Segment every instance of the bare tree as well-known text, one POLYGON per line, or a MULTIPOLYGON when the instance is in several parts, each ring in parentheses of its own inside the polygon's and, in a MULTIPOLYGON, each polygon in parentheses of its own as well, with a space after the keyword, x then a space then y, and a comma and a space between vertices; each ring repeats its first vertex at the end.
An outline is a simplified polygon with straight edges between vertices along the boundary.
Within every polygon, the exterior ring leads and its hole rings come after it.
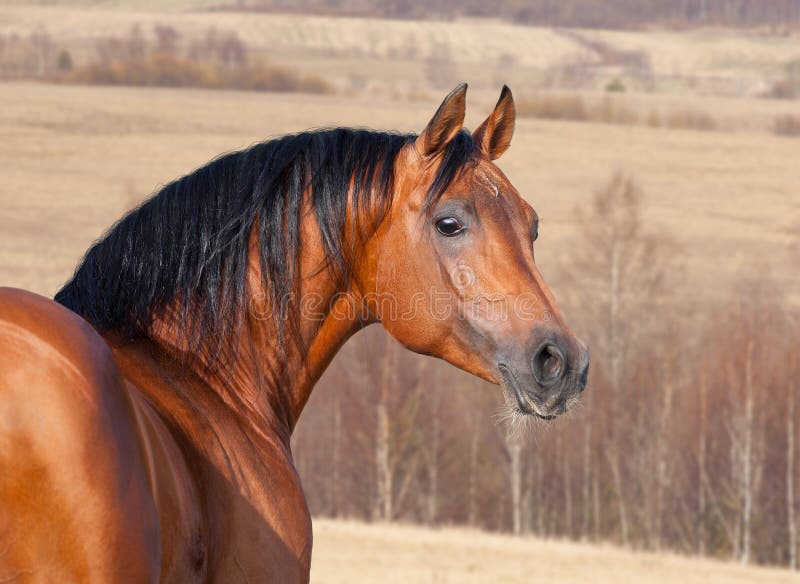
POLYGON ((466 420, 466 426, 469 436, 468 445, 467 496, 467 525, 474 527, 478 525, 478 459, 482 436, 481 427, 482 423, 480 412, 473 408, 467 408, 465 412, 466 420))
MULTIPOLYGON (((641 217, 643 191, 634 179, 618 171, 596 194, 588 210, 576 209, 583 244, 581 254, 572 253, 564 262, 566 275, 574 290, 583 290, 595 295, 590 304, 597 308, 590 316, 593 327, 589 332, 590 342, 597 354, 609 364, 608 400, 611 410, 608 445, 605 455, 613 483, 620 539, 627 546, 630 542, 630 525, 622 453, 624 439, 622 435, 626 409, 625 380, 622 372, 628 349, 644 331, 630 325, 642 301, 656 302, 667 267, 666 239, 645 231, 641 217)), ((585 300, 572 303, 588 305, 585 300)))
POLYGON ((698 432, 698 472, 697 489, 698 507, 697 538, 697 553, 702 556, 706 554, 706 523, 707 519, 706 490, 704 480, 708 473, 707 468, 707 430, 708 374, 707 365, 704 360, 701 366, 699 389, 699 416, 700 420, 698 432))
POLYGON ((512 532, 517 535, 522 532, 522 495, 523 467, 522 462, 523 442, 520 434, 511 431, 507 433, 505 443, 509 463, 508 470, 508 474, 511 496, 512 526, 512 532))
POLYGON ((796 354, 792 354, 791 368, 789 375, 787 396, 786 419, 786 495, 789 566, 793 570, 797 570, 798 566, 797 551, 798 544, 795 493, 795 454, 796 432, 795 426, 796 408, 796 379, 798 371, 796 354))
POLYGON ((746 343, 745 359, 744 396, 744 413, 743 428, 744 432, 742 451, 741 485, 742 511, 741 523, 742 541, 739 559, 742 564, 749 564, 751 551, 752 515, 754 492, 753 486, 754 482, 754 454, 753 450, 754 418, 754 399, 753 376, 754 340, 750 337, 746 343))
POLYGON ((177 29, 168 25, 156 25, 153 30, 156 38, 156 51, 167 54, 173 54, 177 53, 178 42, 181 36, 177 29))
POLYGON ((36 57, 36 76, 41 79, 47 75, 54 64, 53 53, 54 55, 55 46, 50 35, 44 28, 39 27, 30 34, 30 43, 34 50, 36 57))
POLYGON ((388 343, 381 364, 381 373, 376 414, 377 426, 375 448, 377 479, 376 508, 376 516, 385 521, 390 521, 393 517, 393 495, 394 481, 393 470, 390 460, 390 426, 389 399, 393 377, 395 349, 388 343))
MULTIPOLYGON (((440 410, 441 398, 441 388, 436 388, 427 396, 429 415, 429 434, 423 445, 422 451, 425 463, 428 480, 428 493, 426 509, 426 523, 435 524, 438 515, 439 499, 439 482, 440 462, 439 457, 441 438, 441 414, 440 410)), ((417 383, 420 391, 423 384, 427 361, 421 358, 418 363, 418 374, 419 378, 417 383)), ((434 387, 440 384, 434 383, 434 387)))
MULTIPOLYGON (((592 494, 593 471, 592 460, 592 442, 593 436, 592 429, 593 427, 591 414, 589 415, 583 431, 582 481, 581 489, 582 497, 582 514, 583 518, 581 532, 581 537, 585 542, 591 538, 590 524, 593 514, 592 503, 593 499, 592 494)), ((596 530, 594 534, 596 537, 596 530)))
POLYGON ((124 42, 124 49, 125 53, 124 58, 131 60, 143 59, 147 52, 147 43, 140 25, 137 23, 132 26, 128 33, 127 37, 124 42))
POLYGON ((664 363, 663 385, 661 389, 662 398, 659 410, 659 423, 656 440, 655 475, 656 488, 653 532, 654 536, 653 546, 659 551, 662 546, 664 511, 664 496, 669 487, 669 475, 668 424, 671 418, 675 385, 675 371, 680 351, 677 345, 671 345, 663 355, 664 363))

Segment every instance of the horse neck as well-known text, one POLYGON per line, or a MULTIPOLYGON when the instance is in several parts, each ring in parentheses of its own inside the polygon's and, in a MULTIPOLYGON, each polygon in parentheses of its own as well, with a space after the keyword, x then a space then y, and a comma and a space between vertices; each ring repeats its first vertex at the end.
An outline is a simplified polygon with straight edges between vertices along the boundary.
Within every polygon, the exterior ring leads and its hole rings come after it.
MULTIPOLYGON (((270 432, 280 437, 286 445, 315 384, 345 341, 364 325, 357 307, 361 296, 349 288, 345 290, 328 270, 319 270, 321 249, 305 253, 301 259, 299 299, 291 307, 296 325, 284 330, 284 342, 280 345, 277 328, 271 317, 274 308, 266 304, 266 294, 251 295, 236 346, 223 353, 219 367, 210 369, 202 361, 181 359, 187 347, 178 324, 163 323, 150 335, 158 351, 167 355, 167 361, 186 364, 181 366, 200 388, 225 405, 224 415, 234 414, 240 425, 252 427, 256 433, 270 432), (304 303, 304 299, 314 301, 311 309, 304 303)), ((249 268, 248 287, 251 291, 263 289, 258 260, 253 260, 249 268)), ((196 386, 185 399, 198 398, 196 386)))
POLYGON ((276 341, 277 333, 271 324, 250 321, 249 345, 254 349, 248 358, 250 368, 271 372, 261 376, 260 387, 268 401, 266 409, 280 419, 289 432, 293 430, 317 382, 335 355, 346 341, 363 326, 356 309, 359 296, 351 290, 343 290, 334 285, 332 280, 322 282, 312 279, 310 285, 305 285, 300 295, 301 300, 312 298, 314 309, 303 305, 303 301, 295 303, 293 308, 298 326, 296 331, 285 331, 286 341, 281 348, 276 341))

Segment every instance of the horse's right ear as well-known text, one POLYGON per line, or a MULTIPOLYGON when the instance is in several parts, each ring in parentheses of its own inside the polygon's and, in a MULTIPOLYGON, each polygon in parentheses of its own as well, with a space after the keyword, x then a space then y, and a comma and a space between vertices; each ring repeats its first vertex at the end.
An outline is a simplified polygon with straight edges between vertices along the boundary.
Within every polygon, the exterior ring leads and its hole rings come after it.
POLYGON ((467 84, 462 82, 444 100, 426 127, 416 140, 415 145, 418 152, 424 156, 431 156, 444 149, 462 128, 465 116, 465 107, 467 84))

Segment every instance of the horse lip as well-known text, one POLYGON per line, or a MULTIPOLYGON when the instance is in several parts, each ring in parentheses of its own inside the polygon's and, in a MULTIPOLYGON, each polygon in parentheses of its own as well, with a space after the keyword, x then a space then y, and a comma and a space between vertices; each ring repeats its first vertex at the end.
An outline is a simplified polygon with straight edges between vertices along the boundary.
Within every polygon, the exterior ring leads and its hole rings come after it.
POLYGON ((512 394, 517 404, 517 409, 522 413, 526 415, 533 415, 544 420, 554 420, 558 415, 546 415, 538 413, 536 410, 524 396, 523 391, 520 387, 518 381, 509 367, 503 363, 499 363, 498 368, 501 374, 503 382, 503 387, 512 394))

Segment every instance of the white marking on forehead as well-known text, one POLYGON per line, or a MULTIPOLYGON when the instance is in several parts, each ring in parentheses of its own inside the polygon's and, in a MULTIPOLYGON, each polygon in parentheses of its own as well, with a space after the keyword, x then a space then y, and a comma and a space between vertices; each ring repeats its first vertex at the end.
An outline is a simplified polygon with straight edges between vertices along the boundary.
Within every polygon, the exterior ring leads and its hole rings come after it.
POLYGON ((476 174, 482 183, 493 193, 494 197, 499 197, 499 190, 495 183, 482 171, 480 169, 476 174))

